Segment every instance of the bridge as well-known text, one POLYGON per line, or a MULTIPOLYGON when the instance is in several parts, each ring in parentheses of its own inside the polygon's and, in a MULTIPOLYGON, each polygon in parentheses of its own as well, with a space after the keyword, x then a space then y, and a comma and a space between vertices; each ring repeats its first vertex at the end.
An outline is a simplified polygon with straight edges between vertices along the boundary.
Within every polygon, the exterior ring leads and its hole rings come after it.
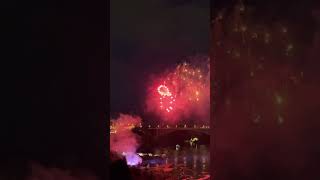
MULTIPOLYGON (((142 126, 142 124, 135 126, 132 124, 129 124, 123 128, 133 129, 131 128, 137 128, 142 131, 147 132, 156 137, 172 133, 173 132, 182 131, 186 131, 200 133, 208 135, 210 135, 210 126, 204 125, 200 126, 195 125, 191 126, 184 125, 184 126, 179 125, 171 126, 170 125, 162 126, 159 125, 155 126, 147 125, 149 126, 142 126)), ((110 133, 115 133, 118 131, 113 127, 115 126, 110 126, 110 133)))
POLYGON ((172 133, 172 132, 181 131, 189 131, 193 132, 202 133, 208 135, 210 135, 210 127, 208 126, 204 126, 205 125, 201 126, 197 126, 189 127, 185 126, 181 127, 177 126, 169 127, 171 126, 159 127, 161 126, 153 127, 149 126, 145 128, 141 127, 139 127, 145 131, 149 131, 152 135, 157 136, 155 137, 161 136, 172 133))

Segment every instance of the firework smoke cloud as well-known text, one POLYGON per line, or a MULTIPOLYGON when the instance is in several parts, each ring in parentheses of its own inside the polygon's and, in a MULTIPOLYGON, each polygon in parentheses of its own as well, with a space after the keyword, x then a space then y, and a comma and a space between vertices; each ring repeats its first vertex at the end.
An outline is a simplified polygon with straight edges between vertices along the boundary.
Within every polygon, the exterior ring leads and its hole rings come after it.
POLYGON ((204 56, 195 56, 197 57, 186 58, 184 62, 179 64, 174 67, 170 68, 163 73, 156 76, 152 81, 148 89, 148 93, 146 99, 146 108, 147 112, 156 113, 163 120, 170 122, 176 122, 182 119, 186 119, 191 117, 195 117, 200 120, 209 121, 210 103, 210 71, 209 58, 204 56))

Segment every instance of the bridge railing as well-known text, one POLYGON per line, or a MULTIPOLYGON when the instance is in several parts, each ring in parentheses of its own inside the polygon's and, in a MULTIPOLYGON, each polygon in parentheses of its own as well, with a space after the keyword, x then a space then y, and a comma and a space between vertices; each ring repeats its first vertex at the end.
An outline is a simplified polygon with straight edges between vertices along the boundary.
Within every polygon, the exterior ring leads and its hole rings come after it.
MULTIPOLYGON (((189 126, 185 124, 186 125, 167 125, 163 126, 162 124, 162 126, 158 125, 146 125, 144 126, 141 124, 137 126, 136 126, 129 124, 127 125, 129 126, 123 126, 126 127, 129 129, 131 129, 135 127, 139 128, 148 129, 210 129, 210 126, 208 125, 196 125, 190 126, 189 124, 189 126)), ((116 132, 116 130, 114 126, 110 126, 110 131, 112 132, 116 132)))
POLYGON ((171 128, 177 129, 181 129, 185 128, 190 129, 190 128, 197 129, 210 129, 210 126, 206 125, 195 125, 191 126, 183 125, 167 125, 163 126, 157 125, 151 126, 153 125, 148 125, 146 126, 140 126, 140 128, 155 129, 173 129, 171 128))

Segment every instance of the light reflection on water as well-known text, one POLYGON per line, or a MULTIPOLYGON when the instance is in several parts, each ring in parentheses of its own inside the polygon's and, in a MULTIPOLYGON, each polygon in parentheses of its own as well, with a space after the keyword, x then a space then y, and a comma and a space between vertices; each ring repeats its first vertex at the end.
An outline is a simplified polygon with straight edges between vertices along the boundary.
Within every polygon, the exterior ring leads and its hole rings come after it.
POLYGON ((191 178, 197 178, 205 176, 203 175, 208 175, 209 166, 210 152, 206 146, 202 145, 197 148, 198 149, 189 147, 183 147, 178 151, 173 147, 157 149, 153 152, 156 154, 165 154, 165 157, 150 157, 143 160, 141 167, 150 167, 148 168, 157 167, 169 167, 173 168, 172 173, 176 173, 183 176, 191 178))

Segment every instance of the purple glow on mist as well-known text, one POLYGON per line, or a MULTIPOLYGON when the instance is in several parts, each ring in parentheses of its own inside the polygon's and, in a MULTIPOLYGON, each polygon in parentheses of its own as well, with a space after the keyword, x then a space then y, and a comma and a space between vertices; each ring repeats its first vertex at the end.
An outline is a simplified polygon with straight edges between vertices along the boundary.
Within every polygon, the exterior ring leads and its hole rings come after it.
POLYGON ((127 165, 132 166, 138 165, 138 164, 142 163, 142 160, 140 156, 134 153, 128 153, 130 154, 126 154, 125 156, 127 164, 127 165))

